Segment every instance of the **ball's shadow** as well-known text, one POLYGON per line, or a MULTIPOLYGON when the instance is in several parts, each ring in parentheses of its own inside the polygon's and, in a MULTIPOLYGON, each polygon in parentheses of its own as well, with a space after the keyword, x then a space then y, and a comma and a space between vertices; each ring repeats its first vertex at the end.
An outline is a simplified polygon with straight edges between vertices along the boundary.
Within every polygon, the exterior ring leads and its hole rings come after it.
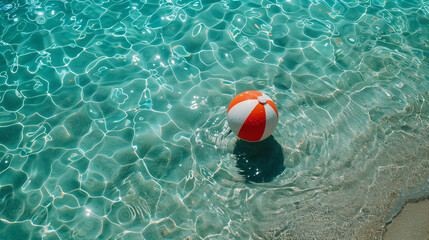
POLYGON ((233 152, 237 161, 237 166, 240 170, 239 172, 245 177, 247 181, 252 182, 261 183, 270 182, 285 170, 283 152, 279 143, 275 140, 273 136, 270 137, 260 142, 248 142, 240 139, 237 141, 233 152))

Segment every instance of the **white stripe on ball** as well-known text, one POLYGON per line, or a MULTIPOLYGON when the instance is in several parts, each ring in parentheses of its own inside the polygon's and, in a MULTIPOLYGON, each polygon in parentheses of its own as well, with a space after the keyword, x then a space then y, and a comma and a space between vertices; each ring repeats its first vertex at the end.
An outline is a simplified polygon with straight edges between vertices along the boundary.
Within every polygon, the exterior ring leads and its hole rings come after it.
POLYGON ((228 119, 230 129, 237 135, 245 121, 256 106, 258 104, 258 100, 247 100, 238 103, 230 109, 230 110, 227 115, 227 121, 228 119))
POLYGON ((277 125, 278 119, 277 115, 275 111, 269 104, 265 104, 264 106, 265 108, 266 120, 265 124, 266 122, 264 133, 262 137, 261 136, 261 140, 268 138, 273 132, 275 129, 277 125))

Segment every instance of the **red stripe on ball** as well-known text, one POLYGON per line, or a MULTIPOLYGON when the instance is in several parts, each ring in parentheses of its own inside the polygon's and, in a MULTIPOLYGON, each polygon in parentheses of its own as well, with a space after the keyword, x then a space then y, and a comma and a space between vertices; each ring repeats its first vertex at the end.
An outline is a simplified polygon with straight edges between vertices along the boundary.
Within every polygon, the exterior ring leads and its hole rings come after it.
POLYGON ((266 121, 265 122, 266 116, 264 104, 258 103, 243 124, 238 134, 238 137, 244 139, 248 141, 259 141, 263 135, 264 134, 266 121))
POLYGON ((267 103, 273 108, 276 113, 276 114, 278 118, 278 111, 274 102, 270 100, 268 100, 267 103))
POLYGON ((229 113, 230 109, 234 106, 240 102, 248 100, 257 100, 258 96, 262 96, 262 93, 258 91, 246 91, 236 96, 231 102, 228 108, 227 113, 229 113))

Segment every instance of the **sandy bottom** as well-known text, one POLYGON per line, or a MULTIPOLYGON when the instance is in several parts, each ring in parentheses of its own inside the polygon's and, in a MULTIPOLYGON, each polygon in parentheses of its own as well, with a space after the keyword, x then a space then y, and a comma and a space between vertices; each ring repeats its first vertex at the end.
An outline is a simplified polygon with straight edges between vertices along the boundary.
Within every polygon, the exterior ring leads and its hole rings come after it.
POLYGON ((415 203, 407 203, 399 214, 393 220, 391 224, 387 226, 387 230, 384 239, 387 240, 406 239, 410 240, 415 239, 429 239, 429 200, 426 200, 415 203))

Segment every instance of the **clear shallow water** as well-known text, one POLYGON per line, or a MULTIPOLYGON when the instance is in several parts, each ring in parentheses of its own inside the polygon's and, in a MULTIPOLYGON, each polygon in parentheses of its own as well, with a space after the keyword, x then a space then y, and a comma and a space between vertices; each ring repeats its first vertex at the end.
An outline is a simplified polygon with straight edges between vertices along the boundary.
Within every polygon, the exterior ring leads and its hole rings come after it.
POLYGON ((406 200, 428 195, 429 165, 428 138, 429 104, 428 85, 429 3, 422 1, 290 1, 196 1, 146 2, 114 1, 11 1, 1 3, 0 84, 0 234, 1 238, 62 239, 184 239, 315 238, 340 239, 381 237, 385 227, 406 200), (238 141, 229 133, 225 120, 226 108, 233 96, 245 90, 261 90, 271 96, 279 108, 280 122, 271 139, 259 144, 250 144, 238 141))

